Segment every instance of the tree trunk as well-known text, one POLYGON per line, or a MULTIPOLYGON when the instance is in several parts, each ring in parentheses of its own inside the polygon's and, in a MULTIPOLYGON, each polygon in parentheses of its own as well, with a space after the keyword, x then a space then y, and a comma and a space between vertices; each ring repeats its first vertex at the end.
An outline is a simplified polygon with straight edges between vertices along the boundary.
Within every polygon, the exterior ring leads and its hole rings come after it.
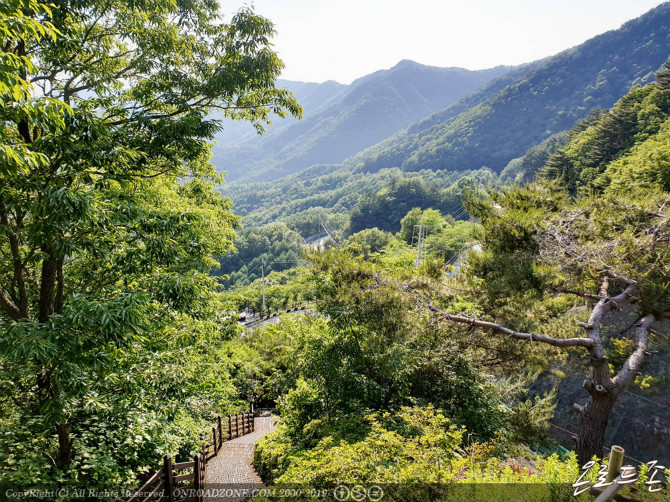
POLYGON ((54 295, 58 270, 58 260, 51 250, 46 246, 42 246, 42 250, 45 254, 42 265, 40 288, 39 313, 39 323, 46 323, 54 312, 54 305, 55 297, 54 295))
POLYGON ((606 429, 616 398, 609 392, 593 392, 592 399, 583 409, 576 449, 579 465, 582 466, 591 460, 594 455, 601 459, 603 458, 603 449, 606 429))
POLYGON ((72 449, 73 443, 70 436, 70 429, 68 425, 64 424, 57 424, 56 429, 59 443, 58 456, 58 467, 61 469, 65 469, 69 466, 72 459, 72 449))
MULTIPOLYGON (((58 452, 56 464, 61 469, 66 469, 71 463, 73 456, 73 442, 71 438, 70 426, 66 423, 58 423, 54 426, 58 437, 58 452)), ((53 370, 47 370, 37 375, 37 387, 43 394, 40 405, 42 405, 49 400, 59 399, 59 389, 53 381, 53 370)))

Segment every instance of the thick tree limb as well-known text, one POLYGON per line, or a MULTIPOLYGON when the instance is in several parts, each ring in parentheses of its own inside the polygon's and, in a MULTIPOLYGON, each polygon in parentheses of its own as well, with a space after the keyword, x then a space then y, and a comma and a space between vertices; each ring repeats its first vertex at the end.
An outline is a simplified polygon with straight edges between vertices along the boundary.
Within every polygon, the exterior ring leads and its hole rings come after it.
POLYGON ((13 320, 17 321, 22 318, 21 312, 11 300, 4 291, 0 290, 0 309, 6 314, 13 320))
POLYGON ((573 405, 573 409, 581 415, 584 415, 586 412, 585 407, 576 403, 573 405))
POLYGON ((41 248, 45 255, 42 265, 40 284, 39 313, 39 323, 46 323, 51 315, 54 313, 54 294, 56 283, 58 259, 54 255, 48 247, 45 245, 41 248))
POLYGON ((8 239, 12 256, 13 274, 11 295, 14 303, 10 306, 6 306, 9 310, 2 309, 14 318, 9 312, 14 308, 18 310, 20 318, 29 318, 28 305, 28 296, 25 282, 24 265, 22 262, 19 238, 15 229, 23 227, 23 218, 20 214, 14 218, 16 224, 11 226, 7 208, 0 197, 0 223, 4 229, 8 239))
POLYGON ((562 288, 551 288, 552 291, 559 293, 569 294, 592 300, 599 301, 603 299, 601 296, 593 294, 575 290, 562 288))
POLYGON ((619 309, 621 304, 630 302, 637 287, 637 281, 622 278, 613 274, 604 277, 600 290, 601 300, 594 306, 587 323, 580 323, 579 325, 584 328, 589 338, 592 341, 591 350, 593 374, 593 378, 596 383, 605 387, 610 387, 612 384, 609 375, 609 366, 601 334, 601 325, 604 317, 610 310, 619 309), (614 297, 609 297, 609 291, 610 281, 617 282, 626 285, 625 291, 614 297))
POLYGON ((439 314, 441 318, 454 322, 471 325, 504 334, 516 339, 523 340, 537 341, 543 343, 562 348, 569 347, 583 347, 588 349, 592 349, 594 345, 593 339, 585 338, 573 338, 561 339, 539 334, 525 333, 516 331, 494 323, 459 315, 450 314, 434 307, 428 306, 429 310, 439 314))
POLYGON ((620 392, 633 380, 640 369, 644 361, 647 349, 648 336, 651 331, 651 325, 655 319, 654 315, 649 314, 640 321, 636 329, 635 340, 635 350, 628 358, 619 372, 612 380, 613 387, 620 392))
POLYGON ((666 339, 670 338, 670 337, 653 329, 650 329, 648 333, 653 334, 662 338, 666 339))

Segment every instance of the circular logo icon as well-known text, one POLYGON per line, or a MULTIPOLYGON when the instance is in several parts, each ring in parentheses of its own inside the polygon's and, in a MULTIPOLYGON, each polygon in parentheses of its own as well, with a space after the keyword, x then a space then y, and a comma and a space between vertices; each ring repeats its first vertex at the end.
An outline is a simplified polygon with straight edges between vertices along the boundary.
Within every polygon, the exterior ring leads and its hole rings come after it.
POLYGON ((350 491, 348 487, 343 485, 340 485, 336 487, 334 491, 334 495, 335 499, 339 501, 343 501, 347 500, 350 496, 350 491))
POLYGON ((384 494, 382 488, 377 485, 373 485, 369 488, 368 492, 368 496, 369 500, 373 502, 377 502, 381 500, 383 498, 384 494))
POLYGON ((366 488, 360 485, 355 485, 351 490, 351 497, 354 501, 359 502, 363 501, 367 496, 367 493, 366 488))

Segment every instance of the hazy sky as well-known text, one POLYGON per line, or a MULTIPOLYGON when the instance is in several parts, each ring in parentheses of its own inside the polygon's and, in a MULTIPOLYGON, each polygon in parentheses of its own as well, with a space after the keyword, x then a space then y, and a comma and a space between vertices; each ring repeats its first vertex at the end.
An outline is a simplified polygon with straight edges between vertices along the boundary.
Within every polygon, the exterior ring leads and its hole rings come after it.
POLYGON ((480 69, 501 65, 515 65, 552 55, 606 31, 617 28, 663 2, 659 0, 342 0, 220 0, 226 20, 243 5, 254 4, 256 12, 272 20, 278 32, 274 40, 275 47, 286 66, 282 77, 291 80, 323 82, 330 79, 346 83, 377 70, 391 67, 404 58, 424 64, 445 67, 453 66, 480 69))

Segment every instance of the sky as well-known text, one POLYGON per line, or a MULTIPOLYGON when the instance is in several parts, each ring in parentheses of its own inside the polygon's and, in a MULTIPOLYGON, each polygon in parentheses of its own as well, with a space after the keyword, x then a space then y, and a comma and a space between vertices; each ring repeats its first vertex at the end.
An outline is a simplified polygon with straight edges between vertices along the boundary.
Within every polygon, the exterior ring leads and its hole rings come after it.
POLYGON ((408 59, 427 65, 446 67, 461 67, 473 70, 503 65, 516 65, 549 56, 613 29, 661 4, 662 0, 353 0, 219 0, 226 21, 244 5, 253 5, 257 13, 272 20, 278 33, 273 40, 274 48, 286 65, 281 77, 290 80, 317 82, 332 80, 345 84, 377 70, 389 68, 401 60, 408 59))

